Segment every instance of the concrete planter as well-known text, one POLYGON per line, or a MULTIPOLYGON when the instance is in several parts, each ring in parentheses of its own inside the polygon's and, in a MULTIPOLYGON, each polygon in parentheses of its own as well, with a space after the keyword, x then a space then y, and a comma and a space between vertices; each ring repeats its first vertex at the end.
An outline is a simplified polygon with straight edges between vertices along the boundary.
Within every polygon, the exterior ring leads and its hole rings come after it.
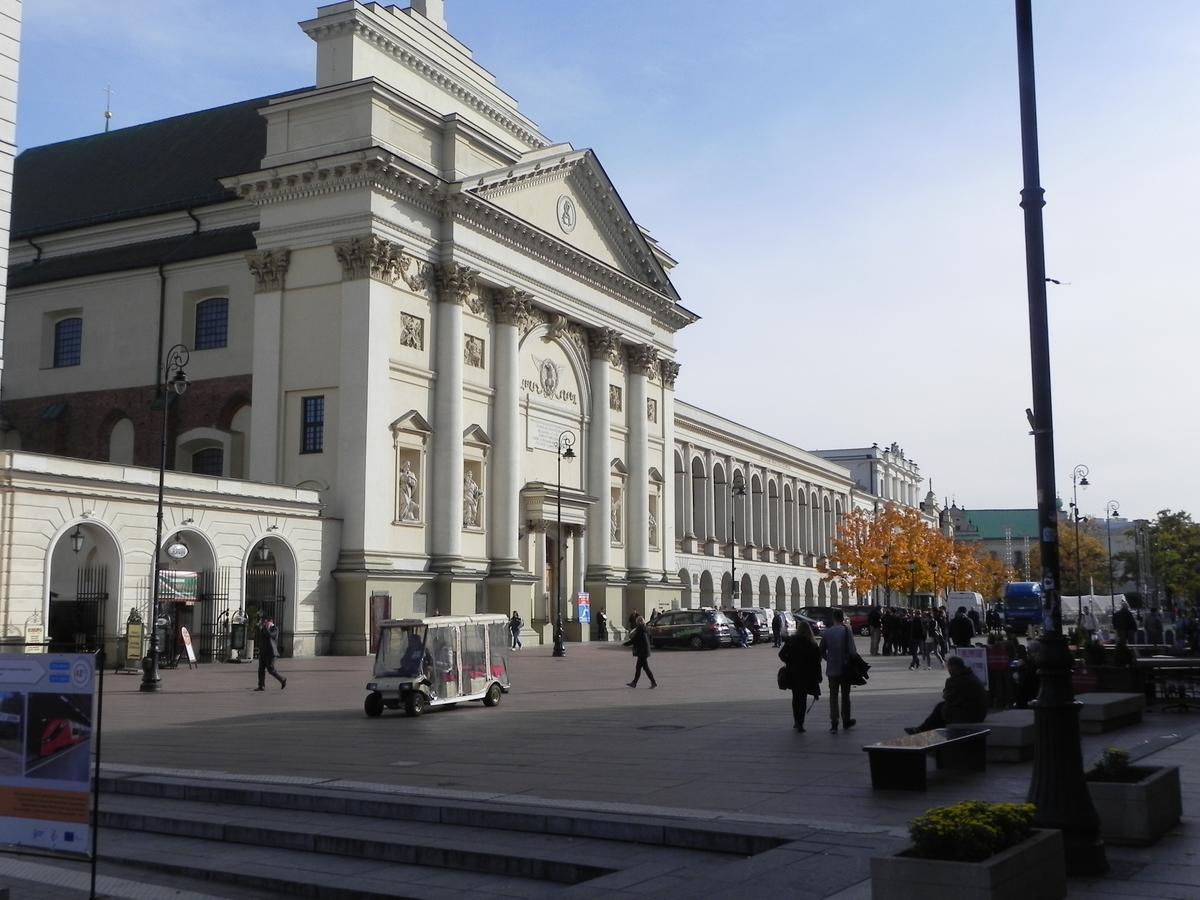
POLYGON ((1149 844, 1155 842, 1180 821, 1182 808, 1179 770, 1177 766, 1154 767, 1136 767, 1130 767, 1142 776, 1139 781, 1126 783, 1087 780, 1088 790, 1099 817, 1102 837, 1112 843, 1149 844))
POLYGON ((1038 829, 1025 841, 984 861, 978 863, 924 859, 907 855, 912 848, 895 855, 871 858, 872 900, 927 900, 938 897, 953 897, 957 900, 1058 900, 1067 894, 1063 841, 1060 831, 1038 829))

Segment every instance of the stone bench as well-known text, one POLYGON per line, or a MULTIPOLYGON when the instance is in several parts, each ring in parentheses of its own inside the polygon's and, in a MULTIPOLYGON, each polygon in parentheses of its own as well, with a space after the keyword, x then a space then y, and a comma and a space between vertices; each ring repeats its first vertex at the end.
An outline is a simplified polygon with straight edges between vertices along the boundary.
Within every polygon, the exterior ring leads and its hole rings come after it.
POLYGON ((1145 704, 1145 696, 1141 693, 1094 692, 1079 695, 1077 699, 1082 705, 1080 712, 1080 731, 1085 734, 1100 734, 1142 721, 1145 704))
POLYGON ((986 759, 990 762, 1024 762, 1033 758, 1035 729, 1033 709, 1014 709, 990 712, 985 722, 948 725, 947 730, 975 731, 988 728, 986 759))

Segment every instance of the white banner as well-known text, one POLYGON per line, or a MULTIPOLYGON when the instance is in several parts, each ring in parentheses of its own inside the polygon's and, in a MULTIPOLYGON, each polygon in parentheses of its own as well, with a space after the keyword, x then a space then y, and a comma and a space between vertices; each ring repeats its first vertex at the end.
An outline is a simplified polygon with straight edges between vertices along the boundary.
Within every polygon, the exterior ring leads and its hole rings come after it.
POLYGON ((30 654, 18 656, 0 655, 0 844, 33 847, 83 855, 90 854, 90 806, 92 783, 91 747, 94 717, 95 660, 91 654, 30 654))
POLYGON ((988 677, 987 654, 986 648, 978 647, 952 647, 949 654, 960 657, 971 671, 976 675, 985 687, 989 685, 988 677))

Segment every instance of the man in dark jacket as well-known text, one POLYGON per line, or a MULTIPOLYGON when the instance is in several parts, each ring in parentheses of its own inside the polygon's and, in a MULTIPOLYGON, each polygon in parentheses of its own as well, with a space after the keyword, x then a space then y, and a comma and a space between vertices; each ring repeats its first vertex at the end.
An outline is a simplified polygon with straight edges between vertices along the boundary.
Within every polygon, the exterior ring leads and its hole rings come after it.
POLYGON ((882 616, 880 608, 877 604, 872 606, 868 612, 868 625, 870 637, 870 655, 874 656, 879 655, 879 651, 880 637, 882 625, 882 616))
POLYGON ((772 619, 773 647, 778 648, 782 645, 783 615, 780 610, 776 610, 772 619))
POLYGON ((949 625, 949 634, 951 641, 955 647, 970 647, 975 634, 974 626, 967 616, 965 606, 960 606, 949 625))
POLYGON ((1118 645, 1126 645, 1133 641, 1137 627, 1137 622, 1126 601, 1122 600, 1122 606, 1112 614, 1112 625, 1116 635, 1118 645))
POLYGON ((981 722, 985 719, 988 707, 987 690, 960 657, 952 656, 947 660, 948 677, 943 688, 943 698, 920 726, 905 729, 906 733, 913 734, 944 727, 948 724, 981 722))
POLYGON ((265 691, 265 677, 267 673, 280 682, 281 689, 286 687, 287 679, 275 671, 274 662, 278 655, 278 628, 270 618, 264 618, 260 627, 257 638, 259 657, 258 684, 257 691, 265 691))
POLYGON ((625 641, 624 645, 632 647, 632 651, 637 661, 633 680, 627 684, 630 688, 636 688, 640 675, 644 670, 650 681, 651 690, 657 687, 656 679, 647 664, 647 660, 651 652, 651 644, 645 621, 640 615, 635 618, 635 624, 629 639, 625 641))

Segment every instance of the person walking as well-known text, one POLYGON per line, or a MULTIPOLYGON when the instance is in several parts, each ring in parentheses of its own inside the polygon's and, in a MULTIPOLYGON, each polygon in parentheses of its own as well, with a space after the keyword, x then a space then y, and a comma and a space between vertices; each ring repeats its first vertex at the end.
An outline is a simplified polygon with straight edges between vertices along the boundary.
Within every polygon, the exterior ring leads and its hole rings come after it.
POLYGON ((265 691, 265 677, 267 673, 279 681, 281 690, 286 688, 287 679, 279 674, 274 667, 274 662, 278 655, 278 628, 271 618, 264 618, 260 626, 257 639, 259 654, 258 685, 255 691, 265 691))
POLYGON ((657 682, 647 663, 648 658, 651 652, 651 643, 644 618, 640 615, 635 618, 634 628, 629 638, 624 642, 624 646, 631 646, 633 654, 637 660, 633 680, 627 684, 630 688, 636 688, 640 675, 644 671, 649 679, 651 689, 657 688, 657 682))
POLYGON ((919 726, 905 728, 905 733, 914 734, 944 727, 948 724, 983 722, 987 714, 988 700, 986 689, 980 681, 960 657, 951 656, 946 663, 948 675, 943 690, 943 698, 919 726))
POLYGON ((874 604, 870 609, 868 613, 868 625, 870 637, 870 655, 875 656, 879 655, 880 638, 882 626, 882 616, 879 604, 874 604))
POLYGON ((780 648, 782 644, 783 616, 782 612, 777 609, 774 614, 772 620, 773 648, 780 648))
POLYGON ((857 722, 851 715, 850 683, 846 675, 846 663, 849 658, 858 655, 849 628, 844 625, 844 611, 837 607, 833 611, 834 624, 823 631, 820 646, 821 657, 825 659, 830 701, 831 733, 838 733, 839 719, 846 730, 852 728, 857 722))
POLYGON ((970 647, 975 634, 974 626, 968 617, 965 606, 960 606, 949 625, 949 635, 954 647, 970 647))
POLYGON ((924 629, 921 614, 915 614, 908 620, 908 648, 911 655, 911 661, 909 667, 910 671, 920 669, 919 655, 924 641, 924 629))
POLYGON ((522 618, 517 610, 513 610, 508 625, 511 637, 510 644, 510 649, 515 650, 521 649, 523 645, 520 637, 521 631, 524 625, 522 618))
POLYGON ((1116 633, 1117 645, 1126 645, 1132 642, 1137 628, 1137 623, 1127 601, 1123 600, 1120 606, 1112 615, 1112 625, 1116 633))
POLYGON ((784 644, 778 655, 787 668, 788 682, 792 696, 792 710, 795 730, 804 732, 807 699, 810 695, 819 700, 821 681, 821 653, 808 623, 801 623, 794 634, 784 644))

